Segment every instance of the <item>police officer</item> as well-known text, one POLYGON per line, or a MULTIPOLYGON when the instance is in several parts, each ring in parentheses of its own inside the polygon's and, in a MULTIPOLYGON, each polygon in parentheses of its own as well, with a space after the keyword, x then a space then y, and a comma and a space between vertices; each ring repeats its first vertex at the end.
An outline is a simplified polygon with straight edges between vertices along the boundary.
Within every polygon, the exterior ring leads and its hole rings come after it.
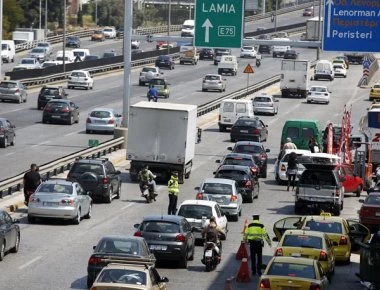
POLYGON ((178 195, 179 191, 178 176, 178 172, 173 172, 170 179, 168 183, 169 200, 168 211, 168 215, 175 215, 177 206, 178 195))
POLYGON ((271 242, 264 225, 259 221, 259 215, 253 215, 253 220, 248 226, 245 231, 244 240, 249 242, 250 246, 251 263, 252 269, 252 275, 256 275, 256 271, 259 276, 261 276, 262 254, 262 249, 264 245, 264 238, 271 248, 271 242))

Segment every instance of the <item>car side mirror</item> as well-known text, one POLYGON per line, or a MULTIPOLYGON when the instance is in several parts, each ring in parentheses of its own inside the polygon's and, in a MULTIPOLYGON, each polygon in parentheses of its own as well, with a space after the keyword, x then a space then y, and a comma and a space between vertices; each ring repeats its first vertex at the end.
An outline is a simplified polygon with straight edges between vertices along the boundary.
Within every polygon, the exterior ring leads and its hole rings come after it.
POLYGON ((231 147, 227 147, 227 150, 232 151, 234 149, 231 147))
POLYGON ((269 153, 270 151, 270 149, 266 149, 265 152, 269 153))
POLYGON ((359 199, 359 203, 364 203, 364 199, 359 199))
POLYGON ((91 247, 93 248, 94 251, 96 248, 96 246, 91 247))
POLYGON ((169 279, 166 277, 161 277, 160 280, 160 282, 169 282, 169 279))
POLYGON ((140 224, 136 223, 138 224, 134 224, 134 228, 138 229, 140 226, 140 224))
POLYGON ((215 163, 221 163, 221 160, 216 160, 215 163))
POLYGON ((122 171, 118 170, 114 173, 118 175, 122 173, 120 172, 122 171))
POLYGON ((214 171, 213 174, 214 175, 217 173, 214 171))
POLYGON ((274 237, 273 236, 272 241, 277 242, 278 242, 278 238, 277 237, 274 237))
POLYGON ((12 222, 13 224, 18 223, 20 223, 20 220, 18 219, 13 219, 12 222))

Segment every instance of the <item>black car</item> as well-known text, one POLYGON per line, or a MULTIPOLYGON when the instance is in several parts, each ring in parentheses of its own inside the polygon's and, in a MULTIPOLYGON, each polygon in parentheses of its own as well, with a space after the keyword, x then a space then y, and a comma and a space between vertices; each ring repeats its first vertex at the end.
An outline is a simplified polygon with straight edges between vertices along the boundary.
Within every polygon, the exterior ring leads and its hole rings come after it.
POLYGON ((227 165, 235 165, 246 166, 250 167, 251 170, 253 174, 257 177, 259 177, 260 173, 260 168, 256 163, 252 155, 248 154, 238 153, 227 153, 222 160, 216 160, 216 163, 220 163, 220 166, 227 165))
POLYGON ((214 178, 221 178, 234 180, 236 183, 238 188, 242 195, 244 202, 253 202, 253 198, 258 198, 259 192, 259 184, 257 179, 248 166, 234 165, 221 165, 215 173, 214 178))
POLYGON ((123 38, 124 34, 124 28, 119 28, 118 30, 117 28, 116 34, 116 38, 123 38))
POLYGON ((177 262, 181 268, 187 268, 187 260, 194 260, 195 240, 191 225, 184 216, 170 215, 152 215, 150 216, 145 216, 140 224, 136 224, 134 225, 137 230, 135 236, 143 237, 147 242, 151 250, 158 261, 163 260, 167 260, 177 262))
POLYGON ((0 210, 0 261, 3 261, 4 257, 7 252, 17 253, 19 249, 20 239, 20 230, 19 226, 14 223, 20 222, 17 220, 13 220, 9 214, 3 210, 0 210))
POLYGON ((79 107, 69 100, 63 99, 54 99, 49 101, 48 101, 43 110, 42 123, 64 123, 70 125, 74 123, 79 123, 79 107))
POLYGON ((259 45, 258 50, 259 53, 262 54, 269 54, 271 53, 271 49, 269 45, 259 45))
POLYGON ((298 55, 296 51, 294 50, 288 50, 284 53, 284 57, 282 58, 287 59, 297 59, 298 57, 298 55))
POLYGON ((117 56, 117 52, 114 50, 108 50, 110 51, 105 51, 103 54, 103 58, 106 58, 113 57, 117 56))
POLYGON ((260 177, 266 178, 267 176, 267 157, 268 159, 267 153, 270 152, 270 149, 265 149, 262 143, 258 142, 246 141, 240 141, 236 143, 234 147, 228 147, 227 149, 233 152, 234 153, 241 153, 248 154, 252 155, 256 163, 260 168, 260 177))
POLYGON ((199 54, 199 59, 201 60, 205 59, 209 59, 213 60, 214 56, 214 50, 211 48, 205 48, 201 50, 199 54))
POLYGON ((61 86, 57 87, 47 86, 43 86, 40 91, 38 96, 37 107, 38 110, 43 109, 47 103, 49 101, 53 99, 67 99, 68 94, 66 92, 61 86))
POLYGON ((9 145, 15 146, 16 135, 15 130, 15 125, 14 125, 8 120, 4 118, 0 118, 0 147, 5 148, 9 145))
POLYGON ((89 289, 100 272, 107 264, 114 262, 130 261, 133 259, 135 263, 141 260, 148 260, 155 261, 155 258, 149 249, 148 245, 144 239, 140 237, 130 236, 113 236, 105 236, 99 240, 96 246, 93 246, 94 251, 89 259, 87 269, 87 285, 89 289))
POLYGON ((168 68, 171 70, 174 69, 174 65, 175 65, 174 61, 172 57, 168 55, 162 55, 158 56, 155 62, 155 66, 161 68, 163 67, 168 68))
POLYGON ((117 199, 120 198, 121 188, 121 184, 120 171, 116 170, 112 162, 107 159, 109 158, 93 158, 79 159, 81 158, 75 160, 67 176, 68 180, 76 181, 80 183, 84 190, 90 192, 90 196, 94 199, 100 199, 105 200, 106 203, 111 203, 113 198, 117 199))
POLYGON ((72 47, 79 48, 81 43, 80 38, 75 36, 70 36, 66 38, 66 47, 72 47))
POLYGON ((84 61, 95 60, 101 59, 100 58, 100 57, 96 55, 87 55, 86 57, 85 55, 84 61))
POLYGON ((231 129, 230 134, 230 138, 232 142, 239 141, 255 141, 259 142, 266 141, 268 137, 268 128, 267 130, 268 125, 265 125, 262 120, 256 117, 254 118, 244 117, 240 117, 234 124, 231 129))

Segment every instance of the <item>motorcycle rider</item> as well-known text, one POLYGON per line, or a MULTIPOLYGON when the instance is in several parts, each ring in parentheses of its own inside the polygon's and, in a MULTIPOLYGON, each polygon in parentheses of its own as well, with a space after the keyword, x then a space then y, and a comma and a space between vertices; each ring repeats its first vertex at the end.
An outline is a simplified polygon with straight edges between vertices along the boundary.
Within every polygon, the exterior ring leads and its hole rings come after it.
POLYGON ((153 99, 154 102, 157 102, 158 96, 158 92, 154 85, 152 85, 148 92, 148 98, 149 102, 153 99))
MULTIPOLYGON (((211 216, 209 224, 205 227, 203 228, 202 233, 202 238, 205 238, 204 252, 206 250, 207 242, 211 242, 214 243, 214 250, 218 257, 219 258, 221 257, 222 245, 220 239, 220 237, 225 237, 225 233, 223 229, 217 225, 215 216, 211 216)), ((201 262, 204 262, 203 258, 201 262)))
POLYGON ((144 185, 148 185, 149 186, 149 190, 153 190, 155 196, 157 196, 156 183, 154 179, 157 177, 149 170, 149 169, 148 165, 145 165, 138 175, 138 180, 140 181, 139 185, 141 193, 141 196, 144 197, 144 185))
POLYGON ((28 205, 29 198, 32 193, 34 193, 37 188, 41 182, 41 178, 39 172, 37 164, 33 163, 32 163, 30 167, 30 171, 26 173, 25 174, 23 178, 24 190, 24 196, 25 202, 24 200, 25 205, 28 205))
POLYGON ((261 64, 261 62, 262 56, 258 54, 256 56, 256 65, 258 68, 261 64))

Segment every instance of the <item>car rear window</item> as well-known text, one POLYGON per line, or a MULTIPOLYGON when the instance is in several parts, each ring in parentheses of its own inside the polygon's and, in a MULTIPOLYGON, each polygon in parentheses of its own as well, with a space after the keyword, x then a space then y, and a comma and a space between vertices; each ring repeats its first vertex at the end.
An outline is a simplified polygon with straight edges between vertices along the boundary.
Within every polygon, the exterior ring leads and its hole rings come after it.
POLYGON ((380 205, 380 196, 369 195, 366 200, 365 203, 365 204, 376 205, 380 205))
POLYGON ((214 75, 206 75, 205 78, 207 80, 220 80, 220 76, 214 75))
POLYGON ((234 103, 230 102, 225 102, 223 106, 223 112, 233 112, 234 110, 234 103))
POLYGON ((235 180, 245 180, 249 179, 249 177, 246 173, 245 171, 235 170, 222 170, 218 171, 215 177, 218 178, 223 178, 235 180))
POLYGON ((267 97, 255 97, 254 100, 254 102, 271 102, 271 99, 267 97))
POLYGON ((238 158, 226 158, 224 161, 223 165, 235 165, 248 166, 252 166, 253 164, 252 160, 248 159, 238 158))
POLYGON ((258 153, 262 152, 262 148, 260 146, 250 145, 239 145, 235 147, 234 150, 235 153, 250 153, 250 154, 254 153, 258 153))
POLYGON ((171 222, 163 221, 147 221, 143 223, 141 230, 145 232, 149 232, 166 233, 178 233, 180 232, 180 228, 179 224, 171 222))
POLYGON ((324 87, 311 87, 310 91, 317 92, 325 92, 328 90, 324 87))
POLYGON ((119 239, 112 239, 106 238, 101 241, 97 247, 96 252, 103 253, 116 253, 134 255, 140 255, 141 250, 138 241, 131 239, 127 239, 123 240, 119 239))
POLYGON ((315 279, 317 277, 316 276, 313 265, 307 265, 291 263, 278 263, 276 262, 271 265, 269 271, 268 269, 267 275, 284 276, 295 277, 311 279, 315 279))
POLYGON ((211 218, 212 214, 212 209, 210 206, 200 205, 182 205, 179 210, 178 215, 183 217, 188 218, 202 219, 202 217, 207 217, 208 219, 211 218))
POLYGON ((243 120, 241 119, 236 121, 235 126, 240 126, 251 127, 255 128, 258 127, 258 122, 254 120, 243 120))
POLYGON ((111 113, 108 111, 92 111, 90 115, 91 117, 100 118, 109 118, 111 117, 111 113))
POLYGON ((282 244, 282 246, 295 247, 312 248, 321 249, 322 247, 322 238, 314 236, 304 235, 285 235, 282 244))
POLYGON ((59 90, 57 89, 51 88, 47 88, 42 90, 42 95, 57 95, 59 94, 59 90))
POLYGON ((63 102, 48 102, 47 106, 45 107, 50 108, 60 108, 58 109, 64 108, 68 108, 68 104, 63 102))
POLYGON ((325 185, 332 186, 336 186, 336 182, 332 172, 330 171, 323 171, 305 170, 301 177, 300 183, 304 185, 310 185, 314 186, 317 185, 321 186, 325 185))
POLYGON ((98 279, 96 280, 97 282, 108 283, 128 284, 135 285, 146 285, 146 273, 142 271, 133 270, 125 269, 104 269, 99 275, 98 279))
POLYGON ((100 175, 104 174, 103 173, 103 169, 102 165, 98 164, 86 164, 74 163, 73 167, 72 167, 70 172, 73 173, 78 174, 82 174, 86 172, 90 172, 100 175))
POLYGON ((146 67, 142 69, 142 72, 156 72, 156 70, 157 69, 153 68, 146 67))
POLYGON ((320 221, 310 220, 306 222, 305 226, 309 228, 310 228, 310 230, 318 231, 328 233, 342 233, 342 224, 339 222, 328 221, 326 220, 320 221))
POLYGON ((71 185, 56 184, 52 184, 48 183, 49 184, 44 183, 46 184, 42 184, 38 190, 38 192, 48 193, 57 194, 70 194, 70 196, 73 192, 73 189, 71 185))
POLYGON ((205 183, 202 188, 201 190, 206 193, 209 194, 218 194, 231 195, 232 193, 232 185, 228 184, 212 183, 205 183))
POLYGON ((5 88, 15 88, 17 87, 16 83, 8 82, 1 82, 0 85, 0 87, 5 88))
POLYGON ((82 72, 72 72, 71 75, 71 77, 86 77, 86 74, 82 72))

